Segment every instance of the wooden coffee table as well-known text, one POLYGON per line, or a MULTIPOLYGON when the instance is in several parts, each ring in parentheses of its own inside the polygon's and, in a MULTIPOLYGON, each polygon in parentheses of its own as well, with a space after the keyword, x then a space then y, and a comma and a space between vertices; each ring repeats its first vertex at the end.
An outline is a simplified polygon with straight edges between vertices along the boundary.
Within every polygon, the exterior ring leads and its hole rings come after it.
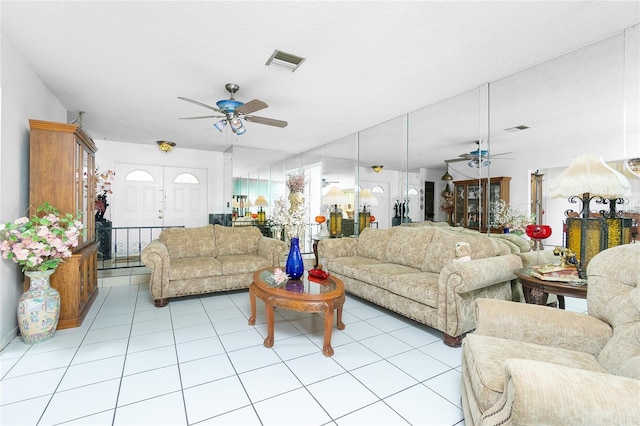
POLYGON ((564 282, 544 280, 531 276, 529 268, 522 268, 514 272, 522 285, 525 299, 527 303, 546 305, 549 293, 557 295, 558 301, 558 307, 565 310, 565 305, 564 296, 586 299, 587 293, 587 284, 580 285, 564 282))
POLYGON ((268 348, 272 347, 274 343, 274 307, 281 307, 287 309, 304 312, 324 312, 324 338, 323 355, 331 356, 335 353, 331 345, 331 337, 333 326, 334 310, 337 311, 337 329, 342 330, 346 327, 342 321, 342 310, 345 299, 344 285, 340 279, 330 276, 325 280, 310 279, 306 270, 301 280, 290 280, 282 285, 275 285, 270 278, 273 272, 273 268, 267 268, 254 272, 253 281, 249 288, 251 308, 251 316, 248 321, 249 325, 254 325, 256 320, 256 296, 264 301, 268 335, 264 342, 264 346, 268 348))

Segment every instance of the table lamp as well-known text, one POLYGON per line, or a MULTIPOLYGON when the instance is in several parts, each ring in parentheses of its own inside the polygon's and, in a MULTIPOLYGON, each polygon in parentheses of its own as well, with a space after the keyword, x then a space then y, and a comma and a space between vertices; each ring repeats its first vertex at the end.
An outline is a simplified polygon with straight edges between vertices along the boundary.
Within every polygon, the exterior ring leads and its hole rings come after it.
POLYGON ((347 199, 343 191, 339 188, 334 186, 329 191, 323 198, 323 203, 331 206, 329 225, 329 235, 334 238, 342 236, 342 211, 338 206, 346 203, 347 199))
POLYGON ((601 201, 629 197, 631 193, 631 187, 627 178, 607 165, 600 156, 592 155, 580 155, 575 158, 567 169, 549 183, 549 194, 551 198, 568 197, 569 202, 573 203, 582 202, 580 214, 570 210, 565 211, 567 228, 566 247, 574 251, 584 271, 591 258, 604 249, 614 246, 630 242, 630 227, 625 227, 625 219, 613 217, 590 217, 590 200, 597 199, 601 201))
POLYGON ((256 198, 254 205, 258 207, 259 207, 259 209, 257 219, 257 223, 260 225, 264 225, 266 220, 266 213, 263 209, 263 207, 268 207, 268 203, 264 196, 260 195, 256 198))
POLYGON ((370 226, 370 210, 367 210, 367 206, 377 206, 377 200, 375 196, 369 189, 364 189, 360 191, 359 198, 360 203, 362 206, 362 210, 359 214, 359 231, 360 233, 366 228, 370 226))

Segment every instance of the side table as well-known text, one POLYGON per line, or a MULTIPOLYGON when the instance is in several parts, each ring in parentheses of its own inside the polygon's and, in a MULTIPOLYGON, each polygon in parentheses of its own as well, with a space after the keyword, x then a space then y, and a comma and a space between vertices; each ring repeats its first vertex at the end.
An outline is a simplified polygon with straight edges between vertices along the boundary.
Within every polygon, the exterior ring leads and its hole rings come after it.
POLYGON ((320 240, 324 239, 328 239, 331 237, 326 237, 314 236, 313 239, 312 248, 314 255, 315 259, 314 268, 317 268, 319 264, 318 251, 318 244, 320 240))
POLYGON ((558 301, 558 307, 565 310, 565 305, 564 296, 586 299, 587 293, 587 284, 579 285, 566 282, 543 280, 535 277, 530 274, 531 270, 528 268, 523 268, 513 272, 518 278, 522 286, 525 299, 527 303, 542 305, 546 305, 549 293, 557 295, 558 301))

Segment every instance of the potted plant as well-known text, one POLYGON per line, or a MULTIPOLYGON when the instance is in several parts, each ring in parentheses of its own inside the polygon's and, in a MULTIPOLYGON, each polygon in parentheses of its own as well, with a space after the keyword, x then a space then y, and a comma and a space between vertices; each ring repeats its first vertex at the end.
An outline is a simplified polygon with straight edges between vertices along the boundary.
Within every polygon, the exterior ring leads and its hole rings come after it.
POLYGON ((494 211, 494 220, 493 224, 498 227, 502 227, 504 233, 514 233, 518 235, 523 235, 527 225, 535 223, 535 214, 528 215, 518 210, 513 208, 504 200, 501 199, 496 201, 494 211))
POLYGON ((12 222, 0 223, 0 250, 4 259, 9 259, 21 266, 23 271, 30 279, 30 289, 21 295, 18 304, 18 323, 23 340, 27 343, 35 343, 47 340, 53 337, 58 322, 60 310, 60 294, 50 286, 49 278, 55 271, 57 266, 72 255, 71 248, 77 246, 79 237, 85 228, 80 220, 80 213, 76 216, 69 214, 61 215, 56 208, 45 201, 31 217, 21 217, 12 222))

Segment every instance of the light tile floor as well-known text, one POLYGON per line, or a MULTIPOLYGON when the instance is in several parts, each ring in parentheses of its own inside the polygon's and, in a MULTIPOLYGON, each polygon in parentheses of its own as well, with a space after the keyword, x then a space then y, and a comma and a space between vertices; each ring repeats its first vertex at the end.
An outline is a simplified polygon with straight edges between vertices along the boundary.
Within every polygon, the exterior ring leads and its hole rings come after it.
MULTIPOLYGON (((263 306, 259 301, 256 326, 247 325, 250 309, 247 290, 172 300, 166 308, 154 308, 142 268, 125 273, 126 285, 110 283, 103 274, 99 295, 81 327, 58 331, 51 341, 28 346, 18 337, 0 352, 0 424, 5 425, 196 425, 464 425, 460 399, 460 349, 447 347, 441 341, 441 333, 349 295, 344 307, 345 331, 333 330, 332 344, 336 354, 329 358, 322 355, 323 320, 321 315, 276 309, 275 345, 269 349, 261 345, 266 334, 263 306)), ((567 309, 585 311, 584 301, 567 298, 567 309)))

